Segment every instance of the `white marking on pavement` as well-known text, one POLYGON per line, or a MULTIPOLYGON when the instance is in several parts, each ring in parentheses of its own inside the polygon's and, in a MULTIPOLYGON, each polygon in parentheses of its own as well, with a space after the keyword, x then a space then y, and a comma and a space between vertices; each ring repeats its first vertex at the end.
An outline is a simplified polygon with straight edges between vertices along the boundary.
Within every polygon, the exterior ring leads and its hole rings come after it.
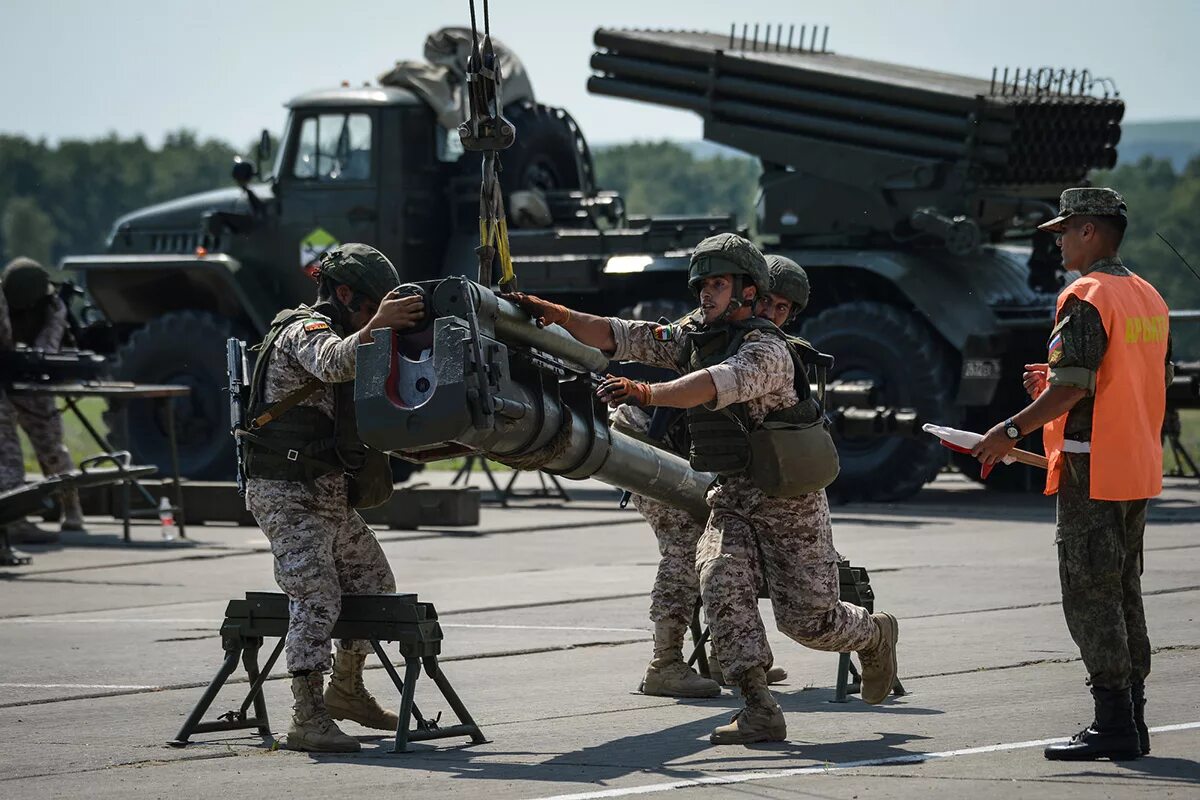
MULTIPOLYGON (((1052 739, 999 744, 931 753, 915 753, 908 755, 820 765, 768 772, 754 771, 681 780, 672 782, 543 797, 537 800, 597 800, 665 792, 677 789, 736 784, 842 771, 866 767, 923 763, 929 761, 967 755, 973 755, 1041 747, 1065 741, 1065 737, 1052 739)), ((1200 728, 1200 721, 1150 728, 1151 733, 1164 733, 1200 728)))
POLYGON ((476 624, 457 623, 441 623, 442 628, 467 628, 490 629, 560 631, 577 632, 616 632, 650 634, 649 629, 637 629, 602 627, 539 626, 533 625, 476 624))
POLYGON ((65 619, 59 618, 49 619, 27 618, 11 618, 9 619, 0 619, 0 624, 18 624, 23 625, 46 624, 144 624, 165 623, 172 624, 189 623, 215 624, 218 620, 211 618, 105 618, 83 619, 65 619))
POLYGON ((0 688, 41 689, 102 689, 125 690, 156 690, 162 688, 155 685, 118 685, 96 684, 43 684, 21 683, 0 683, 0 688))
MULTIPOLYGON (((106 624, 216 624, 218 620, 211 618, 113 618, 73 619, 58 618, 50 619, 28 618, 0 619, 0 624, 34 625, 39 624, 85 624, 89 625, 106 624)), ((650 634, 649 629, 642 629, 606 627, 541 626, 533 625, 478 624, 464 623, 442 623, 442 627, 449 628, 562 631, 569 632, 605 632, 650 634)))

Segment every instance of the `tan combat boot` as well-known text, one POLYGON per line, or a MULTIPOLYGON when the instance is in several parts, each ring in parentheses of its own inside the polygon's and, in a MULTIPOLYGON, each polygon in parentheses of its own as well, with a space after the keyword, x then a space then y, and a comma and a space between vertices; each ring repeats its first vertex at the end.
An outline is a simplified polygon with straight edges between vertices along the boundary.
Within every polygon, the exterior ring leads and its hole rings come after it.
POLYGON ((642 683, 641 690, 646 695, 691 698, 715 697, 721 694, 720 685, 715 681, 702 677, 688 666, 682 656, 682 647, 686 626, 672 621, 658 621, 655 626, 654 658, 650 663, 642 683))
POLYGON ((63 517, 60 528, 61 532, 86 532, 78 491, 74 489, 68 489, 61 492, 61 498, 63 510, 63 517))
POLYGON ((330 717, 325 705, 322 691, 323 675, 318 672, 292 676, 292 690, 294 697, 294 711, 285 746, 291 750, 319 752, 359 752, 360 744, 357 740, 344 734, 330 717))
POLYGON ((366 655, 338 650, 334 657, 331 680, 324 696, 325 705, 331 717, 338 720, 351 720, 370 728, 392 731, 396 730, 398 722, 397 714, 381 707, 363 683, 363 671, 366 655))
MULTIPOLYGON (((725 679, 722 666, 714 652, 708 656, 709 677, 724 687, 734 685, 725 679)), ((777 665, 773 665, 765 671, 766 680, 769 686, 787 681, 788 674, 785 669, 777 665)))
POLYGON ((881 612, 871 615, 876 628, 876 635, 870 645, 858 651, 862 669, 861 692, 861 699, 868 704, 878 704, 888 697, 894 686, 897 674, 897 657, 898 623, 895 617, 890 614, 881 612))
POLYGON ((730 724, 717 727, 710 736, 711 744, 745 744, 772 741, 784 741, 786 737, 786 722, 783 714, 767 687, 765 672, 761 667, 754 667, 746 672, 739 681, 745 707, 732 718, 730 724))

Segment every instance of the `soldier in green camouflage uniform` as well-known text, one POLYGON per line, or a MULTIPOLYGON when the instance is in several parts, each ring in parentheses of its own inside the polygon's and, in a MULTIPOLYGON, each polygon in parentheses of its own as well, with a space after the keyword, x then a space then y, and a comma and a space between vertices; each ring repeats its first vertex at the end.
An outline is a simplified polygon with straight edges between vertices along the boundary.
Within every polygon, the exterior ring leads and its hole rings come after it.
MULTIPOLYGON (((1065 452, 1058 491, 1056 536, 1064 614, 1071 636, 1080 649, 1096 701, 1096 721, 1067 744, 1046 748, 1047 759, 1070 760, 1149 753, 1149 734, 1144 720, 1145 680, 1150 671, 1151 649, 1142 602, 1140 581, 1147 500, 1111 501, 1090 498, 1090 453, 1065 452), (1131 706, 1133 719, 1111 726, 1107 718, 1131 706)), ((1025 388, 1036 401, 1051 387, 1073 390, 1064 430, 1066 440, 1091 442, 1097 377, 1107 349, 1108 337, 1098 308, 1072 295, 1064 301, 1049 341, 1055 344, 1046 363, 1026 365, 1025 388)), ((1059 234, 1065 266, 1085 275, 1098 272, 1119 277, 1133 276, 1116 253, 1125 227, 1126 208, 1119 194, 1107 188, 1066 189, 1061 198, 1061 215, 1041 227, 1059 234), (1077 230, 1088 223, 1097 228, 1091 248, 1074 241, 1063 244, 1065 228, 1072 224, 1077 230)), ((1015 444, 1002 430, 1003 423, 992 429, 976 451, 985 460, 990 440, 1002 445, 993 455, 1015 444)), ((1023 433, 1042 425, 1032 406, 1009 420, 1023 433)), ((1174 375, 1167 344, 1166 383, 1169 387, 1174 375)))
MULTIPOLYGON (((758 607, 759 588, 765 577, 779 630, 804 645, 828 651, 858 651, 863 664, 863 699, 874 704, 888 697, 896 677, 897 622, 890 614, 874 614, 840 601, 837 553, 833 546, 828 506, 823 490, 794 498, 768 496, 744 474, 722 475, 707 494, 710 515, 696 552, 701 589, 715 644, 728 675, 738 683, 746 706, 729 725, 717 728, 709 739, 716 744, 784 740, 786 722, 765 681, 771 657, 758 607)), ((790 346, 773 324, 752 319, 756 291, 770 287, 769 271, 763 256, 749 241, 729 233, 705 239, 693 252, 689 283, 699 295, 701 324, 691 331, 679 326, 596 317, 522 294, 512 298, 543 324, 559 323, 578 340, 605 350, 618 360, 631 360, 687 374, 674 381, 652 385, 611 376, 600 388, 601 397, 612 404, 662 405, 689 409, 695 419, 725 408, 743 416, 751 431, 759 428, 769 413, 792 412, 818 419, 816 403, 801 400, 797 385, 808 395, 806 376, 797 377, 790 346), (693 371, 693 358, 711 337, 730 336, 737 348, 718 362, 693 371)), ((698 444, 691 417, 693 466, 708 443, 698 444)))
MULTIPOLYGON (((27 258, 13 259, 5 269, 4 278, 5 292, 8 296, 14 336, 17 342, 46 353, 59 353, 68 335, 67 310, 61 298, 54 292, 49 273, 37 262, 27 258)), ((27 435, 43 475, 48 477, 67 473, 74 468, 65 440, 61 413, 54 397, 24 397, 11 399, 19 426, 27 435)), ((61 494, 64 515, 61 526, 62 531, 80 531, 84 529, 81 506, 77 491, 70 489, 61 494)))
POLYGON ((290 620, 285 652, 296 706, 287 739, 288 748, 332 752, 358 751, 359 742, 343 733, 332 719, 350 719, 378 729, 395 730, 397 715, 382 708, 363 686, 362 673, 369 642, 339 640, 330 688, 322 694, 323 673, 330 669, 330 634, 339 614, 342 594, 374 594, 395 592, 393 573, 374 535, 352 505, 353 483, 331 448, 348 411, 343 402, 352 396, 356 349, 375 328, 409 328, 424 315, 420 297, 399 297, 393 290, 400 282, 393 266, 381 253, 365 245, 345 244, 322 257, 318 304, 278 316, 256 366, 250 413, 275 417, 251 428, 247 436, 247 505, 270 542, 278 585, 290 598, 290 620), (329 428, 333 436, 308 443, 288 440, 287 435, 303 437, 305 429, 329 428), (260 370, 265 366, 262 397, 258 397, 260 370))
MULTIPOLYGON (((68 331, 66 306, 54 291, 49 274, 44 267, 32 259, 21 257, 13 260, 4 268, 3 281, 13 340, 18 344, 47 353, 60 352, 68 331)), ((72 471, 73 464, 65 444, 62 417, 53 396, 12 398, 8 399, 17 424, 27 435, 43 475, 49 477, 72 471)), ((64 516, 61 526, 62 531, 83 531, 83 519, 78 493, 72 488, 61 493, 64 516)), ((10 536, 17 542, 44 543, 58 541, 58 532, 44 531, 26 522, 12 526, 10 536)))

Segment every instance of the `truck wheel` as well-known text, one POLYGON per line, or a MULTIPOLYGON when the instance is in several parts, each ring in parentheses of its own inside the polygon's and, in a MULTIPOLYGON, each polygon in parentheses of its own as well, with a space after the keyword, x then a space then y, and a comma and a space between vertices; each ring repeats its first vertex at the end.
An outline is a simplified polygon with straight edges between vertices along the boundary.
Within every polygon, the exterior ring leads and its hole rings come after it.
MULTIPOLYGON (((951 354, 928 327, 912 314, 882 302, 850 302, 830 308, 802 324, 802 336, 836 359, 830 379, 871 380, 879 387, 879 402, 885 406, 914 408, 922 420, 954 425, 959 415, 953 401, 956 383, 951 354)), ((838 437, 841 473, 829 491, 840 500, 898 501, 914 494, 926 483, 933 480, 947 461, 947 451, 932 437, 919 434, 915 437, 838 437)))
MULTIPOLYGON (((159 316, 135 332, 117 352, 112 374, 118 380, 155 384, 181 384, 191 387, 191 396, 167 401, 173 404, 181 475, 202 480, 231 480, 235 472, 233 441, 228 432, 230 428, 225 357, 225 340, 234 335, 244 336, 229 319, 205 312, 179 311, 159 316)), ((124 409, 112 405, 105 416, 115 447, 130 450, 134 463, 157 465, 160 477, 170 475, 171 463, 165 416, 158 400, 138 399, 127 402, 124 409)))
POLYGON ((502 170, 500 178, 505 195, 523 190, 557 191, 588 188, 590 157, 573 121, 564 111, 539 104, 525 103, 507 107, 504 112, 517 129, 517 138, 512 147, 501 155, 502 170))

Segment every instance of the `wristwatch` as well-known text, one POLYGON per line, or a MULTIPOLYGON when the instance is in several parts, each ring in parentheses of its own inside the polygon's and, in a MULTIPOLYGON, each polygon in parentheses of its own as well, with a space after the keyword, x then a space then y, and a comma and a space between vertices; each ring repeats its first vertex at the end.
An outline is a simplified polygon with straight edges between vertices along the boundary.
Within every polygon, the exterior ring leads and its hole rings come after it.
POLYGON ((1015 441, 1021 439, 1022 437, 1019 427, 1014 422, 1013 418, 1009 418, 1003 423, 1006 436, 1011 440, 1015 441))

